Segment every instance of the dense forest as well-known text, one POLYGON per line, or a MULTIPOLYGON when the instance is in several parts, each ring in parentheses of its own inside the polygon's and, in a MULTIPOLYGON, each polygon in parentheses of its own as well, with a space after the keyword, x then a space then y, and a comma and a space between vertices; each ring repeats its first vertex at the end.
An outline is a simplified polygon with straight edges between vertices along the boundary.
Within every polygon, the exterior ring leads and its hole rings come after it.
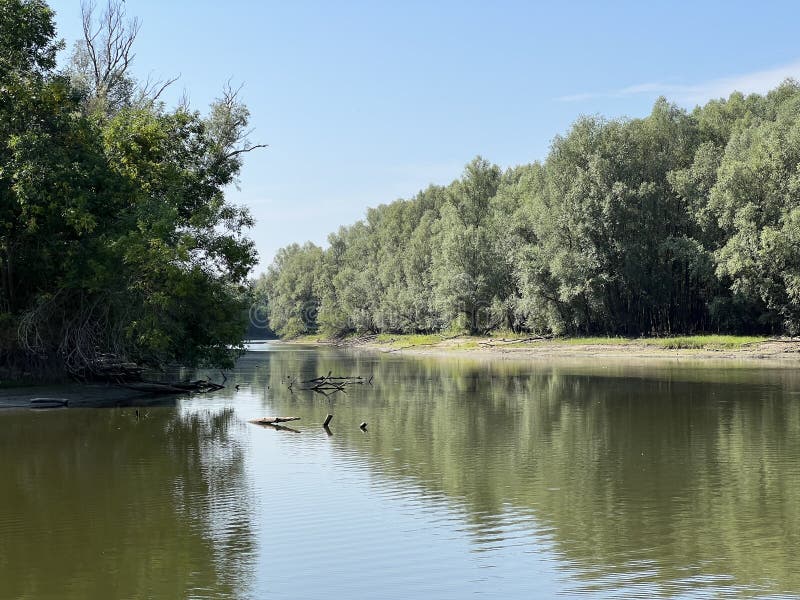
POLYGON ((146 364, 231 364, 245 332, 247 277, 257 259, 252 242, 243 235, 253 221, 247 211, 226 201, 223 190, 237 178, 243 154, 254 147, 246 140, 248 110, 228 88, 204 116, 183 103, 171 110, 159 98, 171 81, 137 81, 129 72, 139 21, 126 17, 123 2, 112 0, 99 12, 89 3, 83 10, 83 39, 76 44, 67 65, 59 68, 56 59, 64 44, 56 38, 53 12, 43 0, 0 0, 0 366, 5 374, 77 371, 109 351, 146 364))
POLYGON ((687 111, 661 98, 646 118, 609 120, 594 116, 579 118, 565 135, 554 138, 546 160, 503 170, 479 157, 467 165, 461 177, 447 186, 432 185, 412 198, 369 209, 365 219, 330 235, 326 249, 310 243, 282 248, 255 290, 266 300, 271 327, 284 337, 316 332, 333 337, 354 332, 524 331, 559 334, 661 335, 702 332, 800 332, 800 85, 788 80, 766 95, 733 95, 687 111))

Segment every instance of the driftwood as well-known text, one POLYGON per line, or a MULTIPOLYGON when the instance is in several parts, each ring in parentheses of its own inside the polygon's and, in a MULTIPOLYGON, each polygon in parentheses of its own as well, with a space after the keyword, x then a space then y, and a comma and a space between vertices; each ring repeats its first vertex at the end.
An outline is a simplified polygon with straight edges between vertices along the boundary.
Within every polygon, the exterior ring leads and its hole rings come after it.
POLYGON ((333 341, 333 345, 336 347, 348 347, 361 345, 375 341, 377 338, 377 334, 368 334, 357 337, 353 337, 341 338, 333 341))
POLYGON ((30 400, 30 407, 33 408, 43 409, 46 408, 55 408, 68 407, 68 399, 58 398, 34 398, 30 400))
POLYGON ((301 417, 265 417, 265 418, 250 420, 250 423, 263 427, 267 427, 282 431, 285 431, 293 433, 301 433, 300 431, 284 425, 281 425, 281 423, 299 420, 301 417))
POLYGON ((532 336, 525 338, 515 339, 513 338, 509 339, 505 338, 499 339, 490 339, 486 341, 477 342, 479 345, 485 347, 491 347, 506 344, 522 344, 551 339, 553 336, 550 335, 546 336, 532 336))
POLYGON ((217 384, 208 380, 198 380, 186 382, 169 384, 186 392, 196 392, 203 393, 211 391, 217 391, 225 388, 225 386, 221 384, 217 384))
POLYGON ((262 427, 271 427, 280 431, 288 431, 292 433, 300 433, 297 429, 293 429, 279 423, 286 423, 290 421, 299 421, 301 417, 264 417, 260 419, 254 419, 249 422, 255 425, 259 425, 262 427))
MULTIPOLYGON (((203 393, 224 389, 224 385, 214 383, 207 379, 203 380, 175 382, 163 382, 148 380, 143 377, 146 368, 113 354, 102 353, 97 355, 82 368, 71 373, 75 379, 83 382, 96 381, 114 384, 129 389, 145 393, 166 395, 170 394, 203 393)), ((223 380, 227 379, 222 371, 223 380)))
MULTIPOLYGON (((308 386, 301 389, 308 391, 313 391, 328 396, 338 392, 346 393, 346 387, 353 385, 363 385, 365 382, 363 377, 359 376, 333 376, 330 371, 327 375, 307 380, 300 382, 308 386)), ((368 382, 371 386, 372 377, 371 376, 368 382)))
POLYGON ((223 389, 225 386, 205 380, 201 380, 192 382, 166 383, 143 380, 139 381, 125 382, 118 383, 121 387, 147 393, 166 394, 203 393, 223 389))
MULTIPOLYGON (((403 346, 386 350, 382 350, 383 353, 392 353, 417 347, 428 346, 433 346, 439 343, 440 341, 424 343, 403 346)), ((394 338, 388 342, 392 343, 394 342, 394 338)))
POLYGON ((300 417, 265 417, 263 418, 250 420, 249 422, 253 424, 264 425, 273 425, 281 423, 295 421, 300 419, 300 417))
POLYGON ((265 424, 259 426, 264 427, 268 427, 280 431, 284 431, 294 433, 302 433, 299 430, 286 426, 278 424, 265 424))
POLYGON ((336 381, 350 381, 354 383, 363 383, 363 377, 359 376, 344 376, 346 377, 331 376, 329 372, 329 375, 325 376, 318 377, 314 379, 308 380, 303 381, 302 383, 320 383, 336 381))

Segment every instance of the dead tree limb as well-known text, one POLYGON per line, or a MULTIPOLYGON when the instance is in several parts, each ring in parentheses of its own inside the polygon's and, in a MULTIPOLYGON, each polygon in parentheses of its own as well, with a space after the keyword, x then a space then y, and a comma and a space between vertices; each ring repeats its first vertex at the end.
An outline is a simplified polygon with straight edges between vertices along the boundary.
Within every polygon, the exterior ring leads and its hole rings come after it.
POLYGON ((249 422, 253 424, 262 425, 273 425, 281 423, 295 421, 300 419, 300 417, 265 417, 263 418, 250 420, 249 422))
POLYGON ((81 7, 83 34, 94 82, 94 90, 98 97, 104 97, 123 80, 135 56, 131 50, 142 23, 136 18, 127 20, 123 1, 109 0, 103 13, 95 21, 95 10, 96 6, 94 2, 84 2, 81 7))

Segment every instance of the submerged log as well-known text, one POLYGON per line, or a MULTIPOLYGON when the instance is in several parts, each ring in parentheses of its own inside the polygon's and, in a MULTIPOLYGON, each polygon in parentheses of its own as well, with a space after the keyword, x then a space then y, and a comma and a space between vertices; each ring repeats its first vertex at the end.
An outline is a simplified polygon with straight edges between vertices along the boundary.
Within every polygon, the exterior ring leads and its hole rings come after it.
POLYGON ((249 422, 253 424, 262 425, 275 425, 281 423, 293 421, 300 420, 300 417, 265 417, 263 418, 250 420, 249 422))
POLYGON ((68 399, 58 398, 34 398, 30 400, 30 408, 55 408, 68 407, 68 399))
POLYGON ((130 383, 120 384, 121 387, 137 391, 149 393, 170 394, 179 394, 186 393, 186 390, 169 384, 150 382, 132 382, 130 383))
POLYGON ((277 430, 281 431, 285 431, 293 433, 301 433, 299 430, 286 426, 278 424, 265 424, 259 426, 264 427, 268 427, 277 430))
POLYGON ((199 380, 192 382, 186 382, 170 384, 174 387, 189 392, 200 392, 217 391, 225 388, 225 385, 217 384, 208 380, 199 380))
MULTIPOLYGON (((210 379, 192 381, 168 382, 153 381, 144 378, 145 368, 114 354, 108 353, 99 353, 94 358, 78 369, 71 371, 72 377, 81 382, 95 381, 104 382, 145 393, 167 395, 171 394, 202 393, 224 389, 224 385, 211 382, 210 379)), ((227 378, 224 372, 220 372, 224 382, 227 378)))
POLYGON ((138 381, 119 383, 121 387, 137 391, 156 394, 174 394, 197 393, 202 393, 219 390, 225 387, 206 380, 199 380, 201 381, 174 383, 165 383, 149 381, 138 381))

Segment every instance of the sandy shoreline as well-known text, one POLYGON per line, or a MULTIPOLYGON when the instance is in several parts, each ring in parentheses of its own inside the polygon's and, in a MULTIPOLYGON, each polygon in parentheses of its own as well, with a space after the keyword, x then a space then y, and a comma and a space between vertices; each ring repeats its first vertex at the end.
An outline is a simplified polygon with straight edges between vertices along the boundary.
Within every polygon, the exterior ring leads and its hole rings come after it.
POLYGON ((619 360, 689 360, 778 362, 786 366, 800 366, 800 339, 772 339, 735 348, 722 348, 714 347, 670 349, 651 345, 646 341, 624 340, 619 343, 582 343, 578 340, 535 340, 522 342, 514 339, 459 336, 432 343, 403 345, 402 335, 391 341, 380 341, 368 339, 337 341, 307 337, 301 339, 283 341, 279 343, 343 347, 358 350, 419 356, 460 357, 482 359, 516 360, 556 358, 608 359, 619 360))

